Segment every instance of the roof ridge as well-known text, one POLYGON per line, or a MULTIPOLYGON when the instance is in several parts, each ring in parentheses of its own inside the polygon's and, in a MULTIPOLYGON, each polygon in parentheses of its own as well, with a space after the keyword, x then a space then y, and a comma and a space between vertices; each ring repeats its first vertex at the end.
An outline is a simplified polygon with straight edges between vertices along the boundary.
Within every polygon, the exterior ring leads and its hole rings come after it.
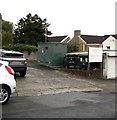
POLYGON ((69 35, 62 35, 60 36, 51 36, 47 38, 54 37, 64 37, 69 35))
POLYGON ((103 35, 85 35, 81 34, 81 36, 92 36, 99 37, 103 37, 103 35))

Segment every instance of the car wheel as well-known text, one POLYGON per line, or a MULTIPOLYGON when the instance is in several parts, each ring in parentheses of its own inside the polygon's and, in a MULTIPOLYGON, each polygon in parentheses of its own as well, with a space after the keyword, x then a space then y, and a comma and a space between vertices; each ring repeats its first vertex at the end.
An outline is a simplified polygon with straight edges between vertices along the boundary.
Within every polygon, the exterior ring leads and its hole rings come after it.
POLYGON ((10 91, 8 87, 4 86, 0 86, 0 104, 6 104, 8 101, 10 97, 10 91))
POLYGON ((68 68, 69 68, 68 64, 67 67, 68 68))
POLYGON ((22 71, 21 73, 20 71, 20 76, 23 77, 25 77, 26 73, 26 71, 22 71))

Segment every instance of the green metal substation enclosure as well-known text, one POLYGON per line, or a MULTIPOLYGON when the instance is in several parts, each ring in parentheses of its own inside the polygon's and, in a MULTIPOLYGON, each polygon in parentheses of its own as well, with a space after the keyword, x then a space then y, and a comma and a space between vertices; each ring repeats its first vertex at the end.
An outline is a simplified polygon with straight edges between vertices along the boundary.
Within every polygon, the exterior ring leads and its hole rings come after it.
POLYGON ((67 52, 67 44, 63 43, 55 42, 49 42, 47 43, 39 43, 38 48, 38 58, 37 56, 38 65, 42 65, 50 67, 63 67, 64 63, 64 57, 67 52))

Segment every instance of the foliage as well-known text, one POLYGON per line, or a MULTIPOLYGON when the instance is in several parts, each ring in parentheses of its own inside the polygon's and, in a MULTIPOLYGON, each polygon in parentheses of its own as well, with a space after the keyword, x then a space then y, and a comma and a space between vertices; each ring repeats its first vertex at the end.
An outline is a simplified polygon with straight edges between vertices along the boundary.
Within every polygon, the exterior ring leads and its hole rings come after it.
POLYGON ((37 47, 39 41, 40 42, 44 42, 45 38, 45 35, 50 35, 52 34, 50 30, 49 32, 48 29, 46 28, 48 28, 50 24, 46 22, 46 19, 42 20, 36 13, 33 17, 30 12, 27 16, 26 14, 26 18, 21 18, 16 26, 16 29, 14 31, 14 38, 13 36, 14 43, 21 43, 25 44, 36 45, 37 47))
POLYGON ((8 21, 2 20, 2 45, 7 45, 12 43, 12 38, 13 36, 12 37, 13 31, 12 33, 13 29, 13 24, 12 23, 8 21))
POLYGON ((8 21, 2 20, 2 30, 7 32, 11 32, 12 33, 13 28, 13 24, 12 23, 8 21))
POLYGON ((78 45, 68 44, 67 47, 67 52, 78 52, 79 50, 79 49, 78 45))
POLYGON ((3 46, 3 49, 10 50, 18 51, 23 52, 24 51, 28 51, 29 53, 37 51, 38 49, 36 46, 32 45, 20 44, 16 44, 14 45, 10 44, 12 45, 3 46))

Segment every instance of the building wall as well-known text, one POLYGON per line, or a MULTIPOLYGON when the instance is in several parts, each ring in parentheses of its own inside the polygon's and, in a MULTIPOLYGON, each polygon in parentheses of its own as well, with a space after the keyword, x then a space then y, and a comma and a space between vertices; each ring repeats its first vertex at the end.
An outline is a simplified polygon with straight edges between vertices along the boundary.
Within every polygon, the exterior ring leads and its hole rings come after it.
POLYGON ((80 37, 81 33, 81 31, 79 30, 75 30, 74 33, 74 37, 71 39, 70 39, 68 43, 74 45, 78 46, 80 52, 81 51, 85 51, 86 47, 86 46, 85 42, 82 41, 80 37))
POLYGON ((83 41, 80 37, 75 37, 77 38, 73 37, 69 43, 69 44, 78 45, 79 49, 80 52, 84 51, 88 51, 89 47, 100 47, 100 45, 96 44, 87 44, 84 42, 83 41))
POLYGON ((99 47, 103 45, 93 44, 87 44, 81 37, 81 31, 79 30, 75 30, 74 33, 74 37, 73 38, 69 40, 69 44, 76 45, 79 47, 79 52, 86 51, 88 51, 88 48, 91 47, 99 47))
POLYGON ((113 37, 111 36, 107 38, 103 43, 103 50, 117 50, 116 44, 117 46, 117 40, 113 37))
POLYGON ((108 57, 108 66, 107 75, 107 79, 113 79, 117 78, 116 69, 117 71, 116 67, 117 67, 115 60, 117 59, 114 57, 108 57))
POLYGON ((37 61, 39 65, 42 65, 52 67, 62 67, 64 64, 64 57, 67 52, 67 44, 63 43, 55 42, 52 43, 50 42, 46 43, 39 43, 38 48, 38 53, 37 57, 38 55, 37 61))
POLYGON ((69 42, 69 44, 76 45, 79 47, 79 51, 86 51, 86 45, 81 39, 79 36, 74 36, 69 42))
POLYGON ((98 45, 94 44, 87 44, 86 49, 87 52, 89 48, 90 47, 94 47, 99 48, 101 46, 97 44, 98 45))
POLYGON ((113 79, 117 78, 117 72, 116 74, 117 68, 117 56, 113 55, 109 56, 111 55, 108 55, 112 53, 106 53, 105 55, 104 53, 103 62, 103 78, 109 79, 113 79))
POLYGON ((37 60, 37 52, 33 52, 30 54, 29 55, 27 51, 26 51, 24 52, 23 52, 26 59, 29 60, 37 60))
POLYGON ((60 42, 63 43, 68 43, 68 41, 72 38, 68 37, 64 39, 60 42))

